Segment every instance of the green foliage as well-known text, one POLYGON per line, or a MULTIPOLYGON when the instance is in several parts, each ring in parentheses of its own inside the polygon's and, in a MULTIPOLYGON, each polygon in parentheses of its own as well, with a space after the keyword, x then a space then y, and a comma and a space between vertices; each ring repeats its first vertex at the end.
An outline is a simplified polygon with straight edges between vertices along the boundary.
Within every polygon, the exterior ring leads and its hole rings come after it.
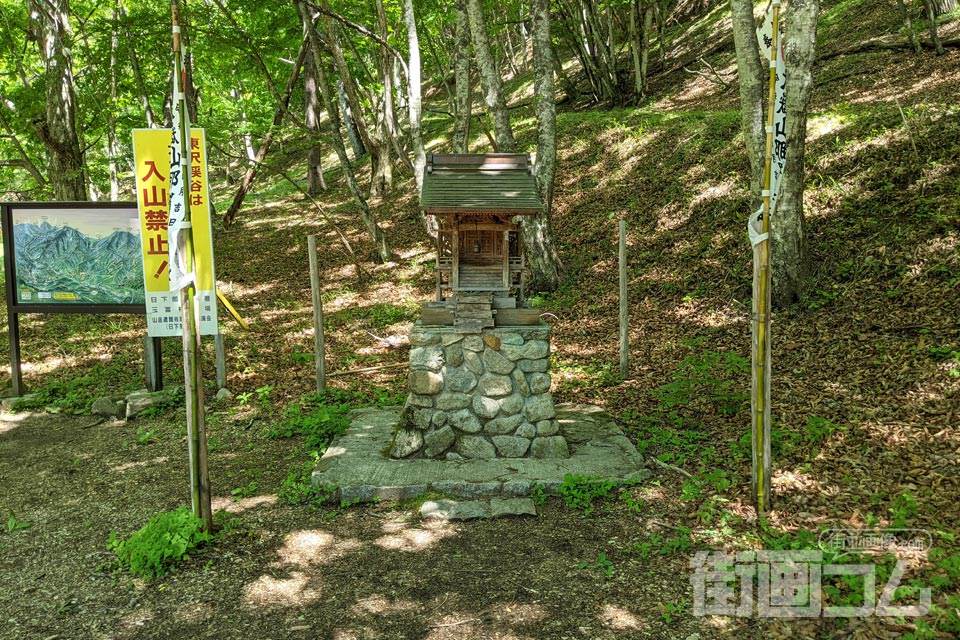
POLYGON ((605 498, 619 485, 615 480, 601 480, 587 476, 583 476, 572 474, 566 474, 563 482, 559 485, 558 492, 569 508, 582 512, 584 516, 593 513, 596 507, 593 501, 605 498))
POLYGON ((31 393, 28 397, 18 400, 14 406, 19 410, 36 410, 43 409, 57 413, 78 414, 88 413, 90 406, 96 397, 99 386, 97 379, 91 375, 68 380, 59 380, 51 382, 31 393))
POLYGON ((661 615, 662 618, 668 625, 673 621, 674 617, 683 614, 687 607, 687 602, 683 599, 682 601, 665 603, 662 608, 661 615))
POLYGON ((348 425, 347 414, 350 407, 346 403, 330 405, 324 404, 315 405, 308 401, 302 404, 291 405, 285 412, 284 421, 267 432, 266 437, 271 438, 287 438, 295 436, 306 436, 305 445, 307 450, 322 454, 333 437, 342 433, 348 425))
POLYGON ((890 510, 892 518, 891 523, 891 528, 904 528, 908 520, 913 518, 919 514, 919 507, 917 502, 910 492, 904 492, 894 499, 894 505, 890 510))
POLYGON ((732 352, 717 352, 708 350, 699 354, 688 356, 680 363, 672 381, 654 390, 652 394, 659 402, 662 410, 666 411, 672 418, 676 417, 675 408, 688 406, 695 401, 712 405, 722 415, 733 415, 740 411, 748 397, 747 392, 738 386, 744 374, 749 373, 750 365, 748 360, 732 352))
POLYGON ((258 485, 257 481, 252 481, 244 486, 235 488, 231 490, 231 495, 235 501, 237 501, 251 496, 256 492, 258 485))
POLYGON ((315 356, 314 354, 310 352, 302 351, 299 346, 293 348, 291 355, 291 357, 294 363, 300 365, 311 363, 313 363, 315 356))
POLYGON ((581 570, 589 568, 600 570, 607 578, 612 577, 614 570, 613 562, 609 560, 604 552, 600 552, 597 556, 596 561, 592 566, 590 563, 585 562, 578 564, 581 570))
POLYGON ((531 489, 530 497, 536 506, 543 506, 546 502, 547 494, 543 486, 538 483, 534 483, 531 489))
POLYGON ((154 515, 146 525, 126 539, 121 539, 111 530, 107 547, 117 555, 119 568, 129 571, 132 575, 150 578, 161 576, 167 572, 175 569, 176 564, 188 558, 190 553, 213 539, 211 535, 203 531, 203 520, 195 516, 192 511, 183 506, 173 511, 154 515))
POLYGON ((19 520, 17 518, 12 509, 5 525, 5 530, 8 535, 27 528, 32 527, 32 522, 19 520))

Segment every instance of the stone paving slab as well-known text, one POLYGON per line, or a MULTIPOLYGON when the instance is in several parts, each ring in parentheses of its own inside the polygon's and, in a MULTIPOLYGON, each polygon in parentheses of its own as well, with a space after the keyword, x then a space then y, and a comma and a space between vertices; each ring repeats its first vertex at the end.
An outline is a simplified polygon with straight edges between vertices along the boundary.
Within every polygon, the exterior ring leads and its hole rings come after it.
POLYGON ((477 460, 391 459, 387 453, 400 418, 401 407, 359 409, 351 413, 351 424, 344 434, 334 440, 313 472, 314 489, 329 491, 331 500, 358 501, 394 501, 412 499, 429 492, 467 499, 498 497, 515 498, 529 496, 534 485, 540 485, 545 493, 554 493, 568 473, 608 480, 629 481, 646 479, 650 475, 640 454, 609 415, 597 406, 562 404, 556 407, 560 430, 570 444, 571 456, 563 459, 542 459, 524 458, 477 460))

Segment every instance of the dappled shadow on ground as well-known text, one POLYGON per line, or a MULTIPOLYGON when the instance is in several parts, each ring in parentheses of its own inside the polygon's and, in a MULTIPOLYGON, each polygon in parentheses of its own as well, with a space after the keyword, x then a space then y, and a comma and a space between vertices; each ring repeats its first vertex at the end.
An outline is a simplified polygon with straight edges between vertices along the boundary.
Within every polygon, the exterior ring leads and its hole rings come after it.
MULTIPOLYGON (((644 560, 628 551, 650 524, 622 509, 582 517, 557 504, 546 505, 539 517, 461 523, 421 522, 413 506, 386 505, 322 511, 276 506, 269 493, 234 500, 232 532, 181 566, 180 571, 148 583, 104 570, 112 555, 104 551, 109 530, 125 534, 141 526, 154 510, 173 508, 186 495, 183 436, 179 428, 152 421, 139 424, 105 423, 90 426, 90 419, 34 415, 0 436, 0 480, 5 488, 3 507, 32 525, 0 539, 0 607, 10 613, 5 623, 9 637, 94 637, 129 638, 201 637, 450 638, 537 638, 582 635, 598 638, 630 637, 632 631, 662 637, 704 632, 697 619, 667 622, 655 604, 689 602, 687 582, 668 579, 684 570, 687 560, 683 555, 644 560), (597 560, 604 553, 616 559, 609 576, 597 560), (148 429, 152 437, 136 439, 148 429)), ((275 460, 282 458, 284 443, 266 441, 260 455, 247 454, 242 466, 214 451, 210 462, 214 478, 242 483, 253 473, 263 485, 276 486, 275 460)), ((655 511, 670 505, 671 496, 639 489, 655 511)), ((213 428, 214 438, 228 437, 227 429, 213 428)), ((219 484, 215 493, 225 495, 230 485, 219 484)))

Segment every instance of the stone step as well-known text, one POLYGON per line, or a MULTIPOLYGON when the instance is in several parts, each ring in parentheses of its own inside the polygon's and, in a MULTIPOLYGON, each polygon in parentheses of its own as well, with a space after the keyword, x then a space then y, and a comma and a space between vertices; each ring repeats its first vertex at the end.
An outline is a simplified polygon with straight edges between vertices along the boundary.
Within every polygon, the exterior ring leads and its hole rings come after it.
POLYGON ((493 296, 488 294, 489 295, 458 295, 456 299, 457 303, 472 304, 492 304, 493 296))
POLYGON ((493 315, 490 310, 484 311, 463 311, 457 310, 455 317, 457 319, 467 319, 488 320, 492 325, 493 321, 493 315))
POLYGON ((483 328, 495 326, 492 320, 488 322, 480 319, 456 319, 454 322, 454 330, 456 333, 473 334, 477 334, 482 333, 483 328))
POLYGON ((492 308, 492 304, 468 303, 459 303, 455 306, 458 313, 463 312, 484 312, 489 313, 492 308))

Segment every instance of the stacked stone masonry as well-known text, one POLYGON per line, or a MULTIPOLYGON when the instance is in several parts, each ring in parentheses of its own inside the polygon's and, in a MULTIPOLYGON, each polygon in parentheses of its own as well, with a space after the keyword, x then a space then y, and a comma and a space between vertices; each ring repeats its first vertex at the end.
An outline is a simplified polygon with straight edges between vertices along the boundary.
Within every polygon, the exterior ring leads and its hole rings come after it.
POLYGON ((547 325, 485 329, 479 334, 460 334, 451 327, 423 327, 418 321, 410 335, 410 369, 408 381, 409 395, 389 453, 395 458, 423 457, 450 460, 504 458, 562 458, 570 456, 567 441, 560 434, 550 388, 550 329, 547 325))

